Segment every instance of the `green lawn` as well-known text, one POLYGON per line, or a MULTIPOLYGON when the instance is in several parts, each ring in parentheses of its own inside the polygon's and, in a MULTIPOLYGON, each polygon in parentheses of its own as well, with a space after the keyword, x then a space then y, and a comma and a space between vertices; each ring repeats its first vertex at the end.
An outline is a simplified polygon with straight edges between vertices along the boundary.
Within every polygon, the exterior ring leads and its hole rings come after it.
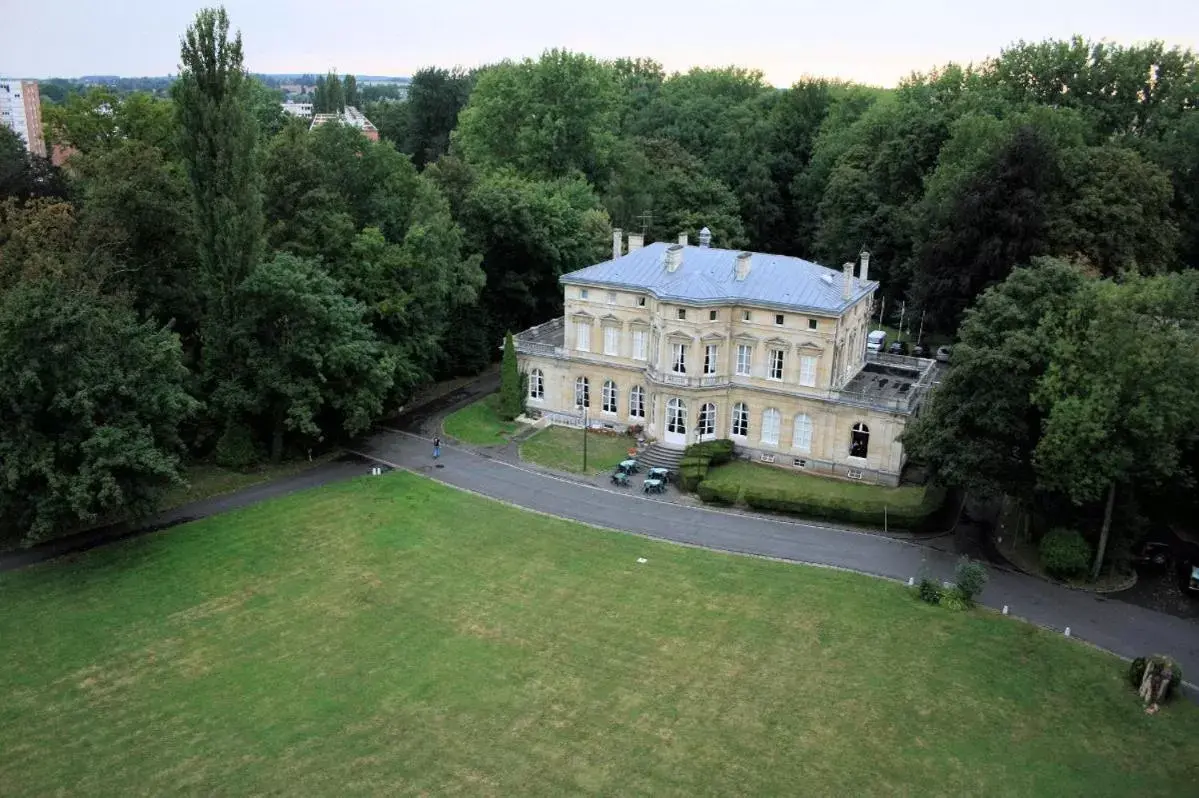
MULTIPOLYGON (((548 426, 520 444, 521 459, 550 468, 577 473, 582 473, 583 430, 557 426, 548 426)), ((635 445, 633 439, 624 435, 604 434, 589 430, 587 434, 587 473, 600 473, 613 470, 617 464, 628 458, 628 450, 635 445)))
POLYGON ((466 444, 477 445, 496 445, 503 444, 522 426, 516 422, 506 422, 501 420, 496 410, 499 400, 499 394, 492 394, 447 416, 443 423, 443 429, 446 435, 466 444))
POLYGON ((1122 679, 1123 663, 1079 643, 988 613, 955 613, 922 604, 899 585, 854 575, 657 543, 526 513, 402 473, 344 482, 25 571, 1 574, 0 791, 6 796, 84 795, 417 794, 565 795, 1194 795, 1199 772, 1199 710, 1183 701, 1147 717, 1122 679))
POLYGON ((791 494, 804 497, 841 499, 849 501, 872 502, 884 501, 892 508, 918 508, 924 499, 926 488, 916 486, 886 487, 828 477, 818 476, 739 460, 711 469, 704 481, 724 485, 751 485, 785 491, 791 494))

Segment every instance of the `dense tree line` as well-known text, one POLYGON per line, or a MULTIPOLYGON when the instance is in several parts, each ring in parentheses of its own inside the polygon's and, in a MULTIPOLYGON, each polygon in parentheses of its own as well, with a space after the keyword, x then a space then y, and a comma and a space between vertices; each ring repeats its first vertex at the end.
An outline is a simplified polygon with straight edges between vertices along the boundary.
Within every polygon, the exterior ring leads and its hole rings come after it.
MULTIPOLYGON (((1065 401, 1097 366, 1064 344, 1093 318, 1116 325, 1182 310, 1150 307, 1162 292, 1188 297, 1189 285, 1168 282, 1199 258, 1199 74, 1193 54, 1154 43, 1129 47, 1083 41, 1020 43, 982 64, 912 75, 892 91, 815 78, 780 90, 749 69, 727 68, 668 74, 651 59, 604 61, 562 50, 467 71, 429 67, 414 74, 406 101, 389 100, 334 73, 315 79, 318 112, 360 104, 383 136, 374 144, 350 127, 287 122, 278 108, 278 92, 248 75, 223 11, 202 11, 184 38, 180 72, 167 97, 108 91, 64 92, 45 112, 49 139, 77 150, 61 174, 0 134, 1 367, 58 410, 82 414, 61 443, 45 449, 59 419, 20 402, 5 406, 1 500, 13 507, 6 535, 36 537, 152 505, 186 458, 213 457, 232 465, 292 455, 363 430, 430 378, 473 372, 496 358, 504 335, 561 313, 560 274, 607 257, 612 226, 646 232, 650 241, 710 227, 715 246, 785 253, 838 265, 868 247, 887 303, 922 310, 928 327, 952 335, 964 317, 962 359, 933 408, 910 441, 945 482, 1029 496, 1048 492, 1089 507, 1128 482, 1128 453, 1114 453, 1098 485, 1076 480, 1044 440, 1078 440, 1073 412, 1065 401), (971 352, 1008 372, 973 371, 971 352), (118 380, 150 380, 146 390, 119 390, 118 380), (49 364, 34 346, 71 352, 49 364), (126 462, 110 454, 119 439, 131 441, 126 462), (132 358, 112 369, 117 341, 132 358), (49 314, 76 324, 38 325, 49 314)), ((1186 473, 1193 449, 1179 438, 1173 472, 1186 473)), ((1106 409, 1108 423, 1136 425, 1106 409)))

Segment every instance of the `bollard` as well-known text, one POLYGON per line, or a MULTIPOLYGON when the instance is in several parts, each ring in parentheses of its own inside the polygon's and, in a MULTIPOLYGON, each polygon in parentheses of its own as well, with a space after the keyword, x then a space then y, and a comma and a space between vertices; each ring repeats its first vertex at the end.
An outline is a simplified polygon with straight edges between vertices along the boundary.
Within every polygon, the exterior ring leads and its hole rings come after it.
POLYGON ((1002 614, 1006 616, 1007 615, 1009 614, 1009 609, 1008 605, 1004 605, 1002 609, 1002 614))
POLYGON ((1065 637, 1070 637, 1071 635, 1071 629, 1070 627, 1066 627, 1064 634, 1065 637))
POLYGON ((909 587, 914 586, 914 577, 909 577, 907 584, 909 587))

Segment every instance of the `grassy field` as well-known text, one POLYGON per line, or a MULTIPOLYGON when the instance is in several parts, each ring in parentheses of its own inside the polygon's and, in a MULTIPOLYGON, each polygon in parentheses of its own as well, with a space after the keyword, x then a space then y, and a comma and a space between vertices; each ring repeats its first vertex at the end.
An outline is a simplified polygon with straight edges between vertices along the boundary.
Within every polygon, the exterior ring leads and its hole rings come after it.
POLYGON ((506 443, 510 436, 522 427, 519 423, 502 421, 496 411, 499 399, 499 394, 492 394, 447 416, 443 423, 443 429, 446 435, 464 443, 474 445, 497 445, 506 443))
POLYGON ((925 606, 898 585, 849 574, 667 545, 524 513, 401 472, 310 491, 34 569, 0 575, 0 636, 6 654, 0 667, 0 791, 6 796, 85 795, 400 794, 605 795, 1194 795, 1199 777, 1199 709, 1184 702, 1147 717, 1122 679, 1122 662, 1014 620, 925 606))
MULTIPOLYGON (((575 473, 582 473, 583 430, 551 425, 540 431, 521 444, 520 455, 522 459, 547 467, 575 473)), ((588 432, 587 437, 587 473, 600 473, 613 470, 617 464, 628 458, 628 450, 635 445, 629 436, 588 432)))
POLYGON ((842 498, 849 501, 885 501, 889 506, 897 508, 915 508, 920 506, 925 494, 925 487, 905 486, 892 488, 858 482, 813 475, 738 460, 710 469, 705 481, 717 484, 753 485, 784 490, 793 495, 819 497, 842 498))

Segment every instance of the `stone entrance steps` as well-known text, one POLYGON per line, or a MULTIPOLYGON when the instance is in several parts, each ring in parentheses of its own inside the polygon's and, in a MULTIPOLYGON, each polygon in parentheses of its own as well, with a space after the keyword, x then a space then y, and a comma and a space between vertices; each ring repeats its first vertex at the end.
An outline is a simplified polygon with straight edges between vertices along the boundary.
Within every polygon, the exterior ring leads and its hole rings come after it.
POLYGON ((676 473, 685 453, 683 449, 670 448, 655 442, 640 453, 637 458, 639 464, 645 469, 659 467, 668 469, 676 473))

